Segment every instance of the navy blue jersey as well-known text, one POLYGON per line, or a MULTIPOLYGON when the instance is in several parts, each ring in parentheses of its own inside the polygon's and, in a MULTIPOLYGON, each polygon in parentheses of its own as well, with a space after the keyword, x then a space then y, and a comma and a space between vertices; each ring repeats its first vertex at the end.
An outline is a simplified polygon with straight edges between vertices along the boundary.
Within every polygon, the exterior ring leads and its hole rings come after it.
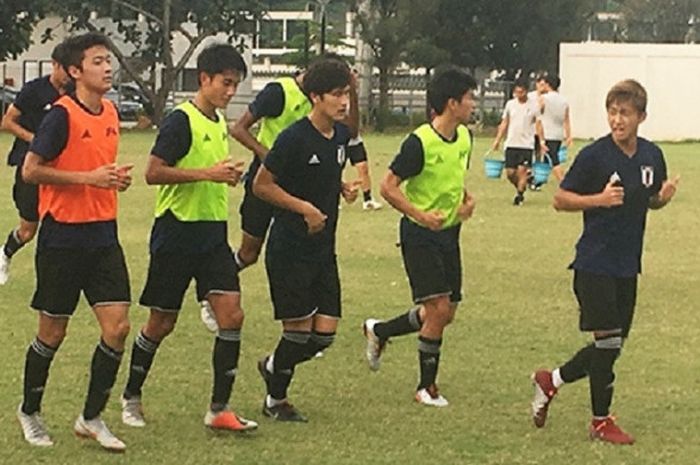
POLYGON ((661 148, 646 139, 638 138, 636 153, 631 158, 624 154, 609 135, 585 147, 580 153, 560 185, 562 189, 584 195, 602 192, 609 181, 619 178, 624 188, 624 204, 618 207, 589 209, 583 212, 583 232, 576 246, 576 256, 570 267, 577 270, 616 277, 632 277, 641 272, 641 259, 646 219, 650 198, 658 193, 667 176, 666 166, 661 148))
MULTIPOLYGON (((60 95, 58 91, 51 83, 48 76, 44 76, 27 82, 22 88, 16 98, 13 104, 20 112, 18 123, 25 129, 33 133, 36 133, 42 121, 60 95)), ((27 152, 30 144, 19 138, 15 138, 12 148, 8 156, 8 164, 12 166, 17 166, 21 165, 27 152)))
POLYGON ((327 216, 325 227, 318 233, 310 235, 303 216, 288 210, 276 208, 268 246, 283 253, 290 253, 308 259, 325 256, 335 252, 335 237, 338 215, 339 198, 342 188, 341 177, 346 161, 347 144, 350 138, 349 129, 343 123, 336 123, 334 127, 334 135, 329 139, 322 135, 312 124, 308 118, 302 118, 280 134, 264 162, 265 167, 273 174, 278 185, 292 196, 308 201, 327 216))
MULTIPOLYGON (((169 210, 165 215, 155 219, 151 232, 150 243, 150 253, 184 253, 189 254, 204 253, 222 244, 227 244, 227 223, 223 221, 206 221, 184 222, 177 219, 169 210)), ((151 152, 152 155, 161 159, 169 166, 173 166, 190 151, 192 140, 191 129, 188 116, 183 111, 175 110, 164 119, 151 152)))
MULTIPOLYGON (((38 242, 37 247, 64 248, 96 248, 113 246, 118 243, 116 221, 104 221, 76 224, 62 223, 55 220, 48 214, 42 221, 38 236, 38 242)), ((37 131, 29 149, 44 160, 49 161, 56 159, 65 149, 68 140, 69 114, 63 106, 52 106, 37 131)), ((70 96, 87 112, 91 111, 78 101, 75 95, 70 96)))

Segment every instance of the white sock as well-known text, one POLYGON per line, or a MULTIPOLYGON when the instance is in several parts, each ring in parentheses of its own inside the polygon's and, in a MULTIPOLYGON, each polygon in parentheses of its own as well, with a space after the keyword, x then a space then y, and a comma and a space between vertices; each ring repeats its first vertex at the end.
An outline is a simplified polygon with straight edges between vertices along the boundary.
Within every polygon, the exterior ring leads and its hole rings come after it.
POLYGON ((265 365, 265 369, 270 373, 274 373, 274 354, 273 354, 269 356, 265 365))
POLYGON ((287 400, 285 399, 278 400, 273 398, 269 395, 267 395, 265 400, 267 407, 274 407, 285 402, 287 400))
POLYGON ((565 383, 561 376, 559 367, 552 371, 552 381, 555 388, 559 389, 565 383))

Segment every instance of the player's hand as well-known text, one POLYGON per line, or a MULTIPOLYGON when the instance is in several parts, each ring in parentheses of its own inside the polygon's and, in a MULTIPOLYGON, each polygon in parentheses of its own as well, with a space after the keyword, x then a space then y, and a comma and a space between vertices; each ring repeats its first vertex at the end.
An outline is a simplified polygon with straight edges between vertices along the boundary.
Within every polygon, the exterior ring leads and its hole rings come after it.
POLYGON ((245 162, 241 161, 233 163, 233 169, 232 173, 233 178, 228 182, 229 186, 234 187, 239 183, 244 173, 245 162))
POLYGON ((573 145, 573 138, 571 137, 567 137, 569 138, 566 138, 565 144, 567 148, 571 148, 573 145))
POLYGON ((665 180, 658 194, 659 200, 664 204, 668 203, 674 196, 677 190, 678 185, 680 180, 680 175, 676 175, 672 180, 665 180))
POLYGON ((119 185, 119 176, 116 164, 112 163, 113 164, 104 165, 89 172, 88 173, 88 180, 87 184, 100 188, 107 189, 117 189, 119 185))
POLYGON ((417 218, 420 223, 429 229, 435 231, 441 230, 445 220, 444 214, 439 211, 429 211, 422 214, 420 218, 417 218))
POLYGON ((126 165, 117 166, 117 172, 118 176, 117 189, 119 192, 123 192, 127 190, 130 186, 132 182, 132 178, 131 171, 135 164, 124 164, 126 165))
POLYGON ((209 181, 225 183, 237 182, 235 171, 236 171, 235 166, 236 166, 230 158, 228 158, 215 164, 207 170, 207 177, 209 181))
POLYGON ((620 186, 615 186, 615 181, 610 180, 606 185, 603 191, 599 194, 600 202, 599 206, 607 208, 619 206, 624 203, 624 188, 620 186))
POLYGON ((475 201, 474 197, 470 194, 466 194, 465 201, 460 205, 458 209, 457 214, 461 221, 465 221, 472 217, 475 209, 475 201))
POLYGON ((544 141, 540 143, 540 153, 544 154, 549 152, 549 148, 546 143, 544 141))
POLYGON ((316 234, 324 229, 327 216, 310 203, 307 203, 307 207, 303 214, 304 220, 307 226, 309 234, 316 234))
POLYGON ((347 203, 353 203, 357 199, 359 188, 361 185, 361 180, 357 180, 346 183, 342 181, 342 193, 341 191, 343 197, 347 203))

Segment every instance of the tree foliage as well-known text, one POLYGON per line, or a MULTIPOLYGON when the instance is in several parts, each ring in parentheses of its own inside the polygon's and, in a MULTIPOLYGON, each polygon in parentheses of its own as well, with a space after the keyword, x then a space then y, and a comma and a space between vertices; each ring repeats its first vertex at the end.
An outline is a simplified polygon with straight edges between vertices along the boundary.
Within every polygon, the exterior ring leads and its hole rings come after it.
POLYGON ((53 12, 58 14, 75 29, 102 30, 108 34, 113 52, 123 70, 142 90, 153 105, 153 122, 160 123, 167 97, 180 73, 203 40, 218 33, 225 33, 232 42, 253 31, 255 18, 259 17, 264 7, 259 0, 199 0, 195 2, 184 0, 95 0, 88 2, 80 0, 63 0, 52 5, 53 12), (176 55, 173 46, 173 40, 176 35, 182 36, 187 44, 184 53, 176 55), (114 28, 106 28, 101 18, 113 23, 114 28), (161 73, 161 79, 157 79, 157 68, 161 73))
POLYGON ((31 36, 33 29, 36 24, 43 16, 44 10, 44 6, 43 2, 36 0, 0 0, 0 39, 0 62, 8 58, 14 58, 28 48, 31 44, 31 36))

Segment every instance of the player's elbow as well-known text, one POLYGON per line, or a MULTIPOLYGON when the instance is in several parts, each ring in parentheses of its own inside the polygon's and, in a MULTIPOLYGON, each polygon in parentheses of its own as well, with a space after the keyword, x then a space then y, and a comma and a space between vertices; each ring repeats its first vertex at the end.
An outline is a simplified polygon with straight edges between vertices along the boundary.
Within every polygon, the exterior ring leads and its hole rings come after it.
POLYGON ((565 209, 565 203, 562 195, 560 191, 557 191, 553 197, 552 205, 555 210, 558 211, 564 211, 565 209))
POLYGON ((37 164, 33 163, 24 162, 22 167, 21 174, 23 181, 29 184, 38 184, 37 177, 37 164))

